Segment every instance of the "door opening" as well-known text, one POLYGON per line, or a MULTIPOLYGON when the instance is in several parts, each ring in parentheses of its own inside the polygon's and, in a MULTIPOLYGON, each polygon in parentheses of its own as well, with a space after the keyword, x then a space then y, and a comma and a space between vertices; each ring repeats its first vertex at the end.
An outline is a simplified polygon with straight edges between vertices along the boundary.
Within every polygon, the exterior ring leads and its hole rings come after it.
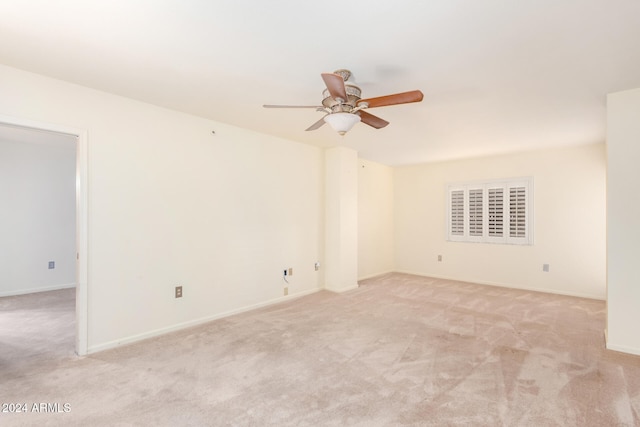
POLYGON ((0 115, 0 127, 8 131, 15 130, 29 131, 28 134, 46 143, 48 136, 51 141, 62 140, 61 136, 71 137, 66 141, 75 141, 75 254, 76 261, 75 268, 76 301, 75 320, 76 329, 75 352, 79 355, 86 355, 88 351, 88 274, 87 251, 88 247, 87 232, 88 217, 87 200, 87 144, 86 131, 70 127, 51 124, 0 115))

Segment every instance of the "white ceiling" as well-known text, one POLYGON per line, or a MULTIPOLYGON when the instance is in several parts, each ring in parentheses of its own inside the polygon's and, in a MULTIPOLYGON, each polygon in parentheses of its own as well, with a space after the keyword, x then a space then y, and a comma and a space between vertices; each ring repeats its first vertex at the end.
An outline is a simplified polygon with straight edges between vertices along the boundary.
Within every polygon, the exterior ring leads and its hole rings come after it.
POLYGON ((23 0, 0 2, 0 63, 246 128, 318 146, 342 145, 358 150, 361 157, 389 165, 426 162, 556 146, 604 142, 606 93, 640 87, 640 0, 439 0, 353 1, 247 0, 23 0), (324 86, 319 74, 342 68, 351 69, 366 98, 417 89, 426 94, 423 103, 377 108, 368 111, 392 123, 379 131, 360 123, 343 138, 326 126, 312 132, 303 131, 323 115, 311 109, 275 110, 261 108, 262 104, 319 105, 324 86))

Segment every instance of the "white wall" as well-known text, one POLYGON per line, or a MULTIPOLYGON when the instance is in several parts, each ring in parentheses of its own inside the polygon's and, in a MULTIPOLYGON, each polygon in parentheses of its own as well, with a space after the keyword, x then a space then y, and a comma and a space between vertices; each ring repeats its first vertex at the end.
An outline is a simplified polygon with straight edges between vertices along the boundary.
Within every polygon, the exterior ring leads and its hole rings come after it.
POLYGON ((293 268, 295 273, 289 280, 290 295, 312 292, 322 286, 313 263, 322 261, 324 153, 321 149, 260 134, 10 68, 0 65, 0 114, 88 130, 88 236, 88 347, 91 352, 279 299, 283 297, 282 269, 293 268), (173 299, 174 288, 178 283, 184 287, 184 298, 173 299))
POLYGON ((5 140, 0 142, 0 217, 0 296, 15 295, 75 286, 75 178, 76 162, 75 145, 35 144, 5 140), (55 261, 55 269, 48 269, 48 261, 55 261))
POLYGON ((377 163, 360 159, 358 169, 358 279, 360 280, 393 271, 395 263, 394 256, 394 229, 393 168, 377 163))
POLYGON ((395 168, 395 256, 396 270, 430 276, 603 299, 605 294, 606 191, 605 187, 606 163, 604 144, 547 150, 475 159, 395 168), (528 246, 451 242, 446 241, 446 184, 454 182, 532 176, 534 180, 534 245, 528 246), (550 272, 543 272, 542 267, 546 263, 550 265, 550 272), (437 261, 438 254, 443 256, 442 263, 437 261))
POLYGON ((636 89, 607 95, 607 152, 608 158, 607 189, 607 225, 608 229, 607 244, 607 347, 611 349, 640 355, 640 335, 637 328, 640 323, 640 311, 638 305, 640 298, 640 270, 638 264, 638 242, 640 242, 640 202, 638 187, 640 180, 640 89, 636 89))

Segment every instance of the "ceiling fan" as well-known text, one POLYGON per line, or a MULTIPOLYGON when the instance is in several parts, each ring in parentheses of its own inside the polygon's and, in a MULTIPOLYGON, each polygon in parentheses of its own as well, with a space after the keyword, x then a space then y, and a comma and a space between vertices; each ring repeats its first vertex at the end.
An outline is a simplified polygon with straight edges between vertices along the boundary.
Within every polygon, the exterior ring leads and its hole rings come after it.
POLYGON ((362 122, 377 129, 387 126, 390 123, 363 110, 370 108, 417 102, 423 101, 423 93, 417 90, 372 98, 361 99, 361 88, 348 81, 352 73, 344 68, 330 73, 321 73, 326 88, 323 92, 322 106, 272 105, 263 105, 264 108, 311 108, 325 112, 325 116, 305 130, 310 131, 320 128, 326 122, 342 136, 358 122, 362 122))

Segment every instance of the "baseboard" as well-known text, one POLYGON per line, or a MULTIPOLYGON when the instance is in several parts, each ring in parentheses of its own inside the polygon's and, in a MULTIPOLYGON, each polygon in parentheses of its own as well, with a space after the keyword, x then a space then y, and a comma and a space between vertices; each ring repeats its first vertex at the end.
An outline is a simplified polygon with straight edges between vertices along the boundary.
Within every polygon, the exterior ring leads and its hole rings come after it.
POLYGON ((389 274, 394 272, 394 270, 390 270, 386 271, 361 277, 358 278, 358 281, 361 281, 365 280, 379 277, 384 275, 389 274))
POLYGON ((606 346, 607 350, 610 350, 623 353, 635 355, 640 355, 640 349, 631 347, 615 345, 608 342, 607 341, 606 346))
POLYGON ((294 299, 321 291, 321 288, 308 290, 299 292, 285 296, 276 298, 259 303, 220 313, 196 319, 170 326, 108 342, 89 347, 87 353, 91 354, 106 350, 141 341, 173 332, 193 327, 223 318, 249 311, 294 299))
POLYGON ((605 329, 604 332, 605 348, 608 350, 635 355, 640 355, 640 349, 626 346, 622 346, 610 343, 608 335, 608 329, 605 329))
POLYGON ((483 285, 530 291, 554 294, 559 295, 568 296, 605 301, 607 297, 585 293, 560 291, 555 289, 541 288, 537 288, 522 286, 516 286, 510 284, 486 281, 482 281, 466 278, 452 277, 435 275, 422 273, 418 273, 410 271, 395 271, 398 273, 414 275, 424 277, 431 277, 437 279, 457 281, 483 285))
POLYGON ((52 291, 73 288, 77 287, 75 283, 71 284, 66 284, 49 286, 43 287, 23 289, 11 291, 6 291, 0 292, 0 297, 14 296, 23 295, 42 292, 52 291))
POLYGON ((324 289, 331 292, 336 293, 342 293, 350 291, 356 289, 358 289, 359 285, 357 283, 354 285, 349 286, 342 288, 335 288, 325 287, 324 289))

